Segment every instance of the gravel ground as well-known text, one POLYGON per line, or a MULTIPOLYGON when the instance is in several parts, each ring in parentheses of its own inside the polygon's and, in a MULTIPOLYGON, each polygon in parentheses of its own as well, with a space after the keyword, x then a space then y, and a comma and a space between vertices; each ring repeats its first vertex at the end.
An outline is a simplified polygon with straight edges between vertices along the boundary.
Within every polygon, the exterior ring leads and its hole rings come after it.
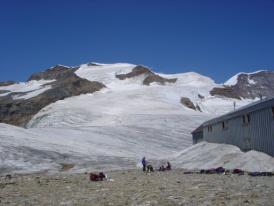
POLYGON ((162 205, 166 206, 171 205, 191 205, 195 206, 200 205, 255 205, 274 206, 274 177, 251 177, 247 175, 240 176, 231 174, 227 175, 219 175, 215 174, 211 175, 201 174, 183 174, 183 170, 175 170, 167 172, 155 172, 147 175, 138 170, 128 170, 107 172, 111 179, 110 181, 96 182, 89 182, 87 174, 64 174, 66 173, 51 175, 42 174, 22 175, 18 175, 8 179, 1 176, 0 183, 0 205, 18 205, 22 206, 27 205, 53 205, 90 205, 94 206, 99 205, 119 205, 123 206, 128 205, 144 205, 162 205))

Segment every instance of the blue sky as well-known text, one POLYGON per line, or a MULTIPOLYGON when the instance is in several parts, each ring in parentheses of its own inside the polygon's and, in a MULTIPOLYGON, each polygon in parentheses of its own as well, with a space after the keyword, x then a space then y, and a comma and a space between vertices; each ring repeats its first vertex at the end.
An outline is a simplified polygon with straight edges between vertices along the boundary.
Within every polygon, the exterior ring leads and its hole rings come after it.
POLYGON ((248 72, 260 69, 274 70, 274 0, 114 0, 25 0, 0 0, 0 81, 7 80, 25 81, 34 72, 43 70, 57 64, 76 65, 92 61, 105 63, 120 62, 127 62, 146 65, 158 72, 171 73, 194 71, 209 76, 218 82, 222 82, 240 71, 248 72))

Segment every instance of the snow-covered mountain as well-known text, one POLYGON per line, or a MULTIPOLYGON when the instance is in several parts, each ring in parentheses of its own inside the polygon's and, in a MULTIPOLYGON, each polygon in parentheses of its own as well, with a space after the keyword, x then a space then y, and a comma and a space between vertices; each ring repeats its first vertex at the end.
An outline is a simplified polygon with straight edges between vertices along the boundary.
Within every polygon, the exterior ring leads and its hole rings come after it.
POLYGON ((62 164, 71 164, 75 165, 72 171, 81 171, 89 168, 98 169, 111 169, 135 167, 140 158, 144 155, 151 160, 173 159, 179 152, 189 147, 192 143, 190 132, 203 122, 215 116, 232 110, 234 101, 238 108, 255 100, 253 99, 237 99, 219 95, 212 95, 213 90, 224 86, 215 83, 212 79, 193 72, 177 74, 157 74, 145 66, 122 63, 108 64, 89 63, 74 68, 59 65, 31 76, 27 83, 16 83, 12 82, 0 85, 0 122, 23 126, 27 129, 17 127, 6 124, 0 124, 0 173, 13 171, 18 172, 49 170, 60 170, 62 164))

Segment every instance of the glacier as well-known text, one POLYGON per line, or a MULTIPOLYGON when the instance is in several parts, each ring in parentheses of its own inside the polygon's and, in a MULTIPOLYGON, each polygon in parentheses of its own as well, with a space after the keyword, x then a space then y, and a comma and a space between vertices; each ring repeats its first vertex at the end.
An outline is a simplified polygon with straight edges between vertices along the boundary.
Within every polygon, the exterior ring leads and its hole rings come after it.
MULTIPOLYGON (((92 81, 98 81, 104 84, 106 88, 91 94, 85 94, 60 100, 45 107, 32 118, 25 129, 5 124, 0 124, 0 173, 18 173, 39 172, 43 171, 50 172, 60 171, 62 164, 71 164, 75 165, 70 172, 82 172, 92 170, 107 170, 129 168, 135 168, 143 155, 152 160, 174 160, 175 166, 193 168, 182 161, 188 158, 181 155, 184 150, 189 148, 192 144, 191 132, 203 122, 218 115, 234 110, 234 101, 239 108, 255 100, 247 99, 240 100, 209 95, 209 91, 213 88, 220 85, 215 83, 212 79, 193 72, 177 74, 157 74, 166 78, 177 78, 176 82, 163 85, 154 82, 149 86, 141 84, 146 76, 142 75, 123 80, 118 79, 115 75, 129 73, 137 65, 124 63, 115 64, 84 64, 74 73, 80 77, 92 81), (201 108, 202 112, 193 110, 183 106, 180 102, 180 97, 187 97, 201 108)), ((36 89, 41 89, 40 84, 36 89)))

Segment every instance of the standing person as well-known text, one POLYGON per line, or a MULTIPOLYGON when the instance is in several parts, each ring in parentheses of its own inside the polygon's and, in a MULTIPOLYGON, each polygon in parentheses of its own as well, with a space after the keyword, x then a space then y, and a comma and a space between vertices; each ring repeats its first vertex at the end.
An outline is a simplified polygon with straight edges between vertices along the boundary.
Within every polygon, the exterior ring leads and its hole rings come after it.
POLYGON ((145 172, 146 170, 146 166, 147 162, 145 157, 142 158, 143 171, 145 172))
POLYGON ((169 161, 168 160, 166 170, 171 170, 171 165, 169 161))

